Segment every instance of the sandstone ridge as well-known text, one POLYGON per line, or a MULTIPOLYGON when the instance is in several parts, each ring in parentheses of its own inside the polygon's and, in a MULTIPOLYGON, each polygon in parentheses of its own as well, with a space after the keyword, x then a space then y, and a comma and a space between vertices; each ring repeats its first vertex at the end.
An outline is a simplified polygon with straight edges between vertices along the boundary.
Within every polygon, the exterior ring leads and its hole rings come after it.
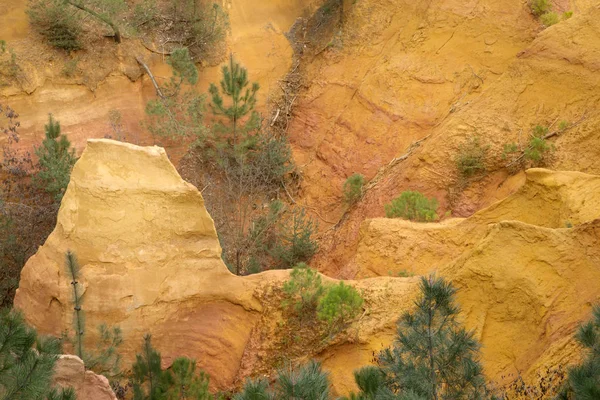
POLYGON ((104 139, 91 140, 75 167, 58 215, 57 226, 46 242, 24 267, 14 305, 23 311, 28 321, 42 333, 58 335, 72 326, 72 290, 64 262, 66 250, 72 250, 78 258, 81 269, 88 344, 94 343, 96 327, 103 323, 120 326, 124 333, 124 357, 129 362, 137 350, 145 333, 153 333, 156 347, 161 349, 167 363, 175 356, 186 355, 199 359, 219 348, 206 367, 220 387, 231 383, 252 325, 253 314, 261 309, 260 303, 252 296, 253 288, 247 281, 230 273, 220 259, 221 252, 213 222, 205 209, 202 197, 195 187, 181 179, 162 148, 154 147, 145 148, 104 139))
MULTIPOLYGON (((104 139, 91 140, 75 167, 61 206, 55 231, 24 267, 14 304, 41 333, 58 335, 72 326, 72 287, 64 263, 65 251, 72 250, 80 258, 88 345, 96 340, 95 328, 102 323, 121 326, 124 337, 123 353, 126 368, 138 350, 144 333, 151 333, 167 367, 177 355, 192 357, 211 375, 214 390, 238 388, 247 376, 273 373, 278 366, 276 361, 288 358, 290 342, 279 327, 286 317, 281 308, 281 286, 289 271, 269 271, 245 277, 233 276, 222 262, 214 224, 197 189, 180 178, 162 148, 137 146, 104 139)), ((347 274, 368 279, 350 281, 365 297, 364 311, 346 332, 316 349, 298 342, 303 358, 315 357, 323 361, 338 395, 354 389, 352 370, 371 362, 374 353, 393 341, 396 318, 411 307, 417 291, 418 277, 389 277, 405 269, 419 276, 434 271, 451 279, 458 288, 467 327, 475 330, 483 345, 483 360, 488 378, 506 384, 517 370, 531 378, 540 367, 574 361, 579 353, 571 336, 579 323, 589 317, 591 305, 600 299, 588 282, 600 281, 599 177, 580 173, 536 169, 527 171, 528 182, 517 193, 466 219, 453 219, 440 224, 416 224, 390 219, 365 220, 358 251, 347 274)))

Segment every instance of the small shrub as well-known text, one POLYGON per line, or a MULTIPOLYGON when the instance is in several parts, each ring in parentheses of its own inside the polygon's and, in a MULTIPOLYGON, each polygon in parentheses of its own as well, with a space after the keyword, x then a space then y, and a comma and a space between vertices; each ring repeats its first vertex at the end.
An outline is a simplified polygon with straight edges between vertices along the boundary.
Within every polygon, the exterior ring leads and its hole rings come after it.
POLYGON ((573 11, 567 11, 562 14, 562 19, 565 20, 566 20, 572 17, 573 15, 573 11))
POLYGON ((405 191, 398 197, 389 204, 385 205, 385 209, 386 217, 391 218, 400 218, 418 221, 432 221, 437 219, 436 211, 438 207, 438 201, 434 198, 429 199, 421 193, 417 191, 405 191))
POLYGON ((278 237, 275 246, 271 251, 271 255, 276 262, 277 268, 288 268, 299 263, 308 261, 317 251, 318 245, 312 234, 316 231, 316 224, 313 219, 306 215, 305 208, 293 210, 289 216, 281 221, 278 230, 278 237))
POLYGON ((482 146, 478 137, 471 137, 468 141, 459 147, 459 151, 455 161, 459 174, 464 178, 469 178, 476 175, 484 173, 486 169, 485 164, 485 160, 488 148, 488 146, 482 146))
POLYGON ((59 49, 70 51, 80 49, 81 45, 79 41, 79 37, 81 30, 81 22, 67 6, 66 3, 60 0, 33 0, 27 12, 29 18, 30 24, 34 30, 45 38, 49 44, 59 49))
POLYGON ((298 399, 309 400, 326 400, 330 398, 330 389, 329 374, 323 371, 320 363, 312 360, 296 369, 291 366, 280 370, 277 375, 277 379, 272 388, 269 388, 269 384, 267 380, 263 379, 255 380, 248 380, 245 384, 241 392, 234 395, 233 400, 269 400, 273 399, 284 400, 294 400, 298 399))
POLYGON ((585 353, 582 362, 575 366, 569 369, 567 380, 560 393, 557 399, 596 399, 600 398, 600 325, 600 305, 594 305, 591 320, 581 325, 575 336, 576 339, 583 348, 585 353))
POLYGON ((325 294, 318 303, 318 318, 327 323, 330 328, 343 328, 347 323, 358 315, 364 301, 362 297, 356 289, 351 286, 346 285, 342 281, 338 285, 334 285, 327 288, 325 294))
POLYGON ((531 0, 530 4, 530 8, 533 15, 538 16, 538 17, 550 11, 552 7, 549 0, 531 0))
POLYGON ((35 148, 35 153, 39 160, 39 169, 35 175, 33 181, 39 188, 43 189, 54 197, 58 203, 60 202, 67 188, 70 178, 71 171, 77 159, 75 155, 75 149, 73 149, 67 137, 61 134, 60 123, 54 120, 51 114, 49 116, 49 121, 45 128, 45 138, 40 147, 35 148))
POLYGON ((73 58, 65 63, 65 65, 62 71, 63 75, 67 77, 72 77, 76 74, 77 70, 77 66, 79 61, 79 58, 73 58))
POLYGON ((525 158, 531 161, 537 165, 541 164, 544 160, 545 154, 552 149, 552 145, 551 147, 544 138, 548 134, 549 128, 539 125, 537 125, 533 130, 531 138, 529 142, 529 146, 525 150, 525 158))
POLYGON ((289 280, 284 283, 283 290, 288 298, 283 306, 292 307, 297 314, 303 318, 310 317, 314 317, 320 299, 323 295, 325 290, 322 284, 320 275, 314 270, 310 268, 304 263, 300 263, 293 268, 289 280))
POLYGON ((553 12, 548 12, 540 16, 540 21, 547 27, 557 24, 560 20, 559 16, 557 13, 553 12))
POLYGON ((343 186, 343 193, 345 202, 351 205, 357 202, 361 197, 365 180, 363 175, 355 173, 346 180, 343 186))
POLYGON ((570 124, 568 121, 567 121, 564 120, 559 123, 559 128, 558 128, 560 132, 562 132, 569 128, 570 124))

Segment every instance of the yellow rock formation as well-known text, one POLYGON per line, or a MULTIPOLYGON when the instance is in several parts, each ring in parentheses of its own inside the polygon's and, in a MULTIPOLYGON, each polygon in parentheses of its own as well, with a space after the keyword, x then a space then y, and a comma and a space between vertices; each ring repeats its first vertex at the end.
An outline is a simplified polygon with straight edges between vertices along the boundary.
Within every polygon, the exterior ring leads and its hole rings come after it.
POLYGON ((131 361, 145 333, 154 333, 154 343, 164 354, 166 364, 179 355, 188 355, 199 359, 213 377, 217 385, 224 386, 232 383, 252 326, 252 311, 260 311, 260 305, 252 296, 253 289, 246 281, 231 274, 220 259, 220 248, 213 222, 205 209, 202 197, 195 187, 181 179, 162 148, 152 147, 144 148, 104 139, 91 140, 75 167, 59 212, 57 226, 44 245, 25 265, 14 305, 23 311, 28 321, 43 333, 58 335, 72 326, 72 287, 64 263, 65 251, 72 250, 79 259, 84 290, 83 294, 88 343, 93 343, 97 335, 96 328, 102 323, 122 326, 125 340, 123 350, 127 361, 131 361))
MULTIPOLYGON (((161 147, 141 147, 105 139, 91 140, 75 167, 59 212, 56 229, 24 268, 14 304, 41 333, 57 335, 72 328, 73 313, 71 280, 64 266, 65 251, 74 250, 80 262, 88 345, 93 345, 97 335, 94 329, 102 323, 121 326, 124 337, 122 353, 128 367, 145 333, 152 333, 155 346, 161 351, 166 367, 177 356, 193 357, 211 375, 214 388, 229 389, 240 385, 245 377, 258 373, 271 373, 290 348, 277 325, 284 317, 277 294, 288 271, 271 271, 246 277, 233 276, 223 264, 214 225, 196 188, 180 178, 161 147)), ((599 177, 578 173, 536 169, 527 171, 528 181, 519 192, 466 219, 456 219, 440 224, 412 224, 391 219, 367 221, 355 262, 357 276, 392 275, 405 268, 421 275, 434 270, 452 280, 460 290, 458 298, 464 312, 467 327, 475 330, 482 343, 485 369, 490 378, 506 384, 508 375, 518 370, 530 378, 539 367, 573 361, 578 353, 571 336, 577 325, 589 315, 591 304, 600 300, 600 294, 593 283, 600 280, 600 216, 599 177)), ((384 276, 350 281, 365 297, 364 311, 347 332, 320 349, 302 348, 302 356, 320 358, 331 373, 335 391, 342 394, 354 389, 352 370, 371 362, 374 354, 393 341, 396 318, 411 307, 419 277, 399 278, 384 276)))
MULTIPOLYGON (((52 113, 61 123, 64 132, 78 149, 82 150, 88 138, 116 137, 109 124, 109 111, 118 111, 122 116, 122 122, 128 141, 139 144, 154 144, 154 140, 140 124, 145 115, 144 109, 148 100, 156 96, 153 86, 137 64, 135 56, 144 56, 160 82, 167 79, 171 72, 162 56, 149 52, 135 40, 127 40, 118 46, 101 38, 86 51, 77 53, 78 73, 72 79, 63 74, 65 64, 73 59, 65 53, 53 50, 40 39, 29 27, 26 1, 0 0, 0 7, 3 11, 0 21, 0 39, 6 40, 7 46, 15 51, 22 75, 17 84, 0 85, 0 101, 6 102, 20 114, 22 147, 28 150, 42 141, 48 114, 52 113)), ((268 96, 281 89, 277 82, 291 69, 293 52, 285 34, 298 17, 308 14, 319 0, 271 0, 258 2, 254 0, 227 0, 222 3, 229 13, 231 30, 229 49, 248 70, 251 79, 261 84, 258 108, 264 111, 268 96)), ((220 66, 206 66, 200 69, 198 89, 206 93, 210 83, 221 80, 220 66)), ((169 143, 171 157, 178 159, 186 150, 180 143, 169 143)))
MULTIPOLYGON (((569 19, 542 31, 528 45, 513 53, 505 60, 502 68, 496 71, 492 65, 481 67, 487 77, 481 88, 467 92, 472 94, 452 99, 448 105, 453 110, 436 125, 426 130, 427 138, 414 148, 406 158, 401 158, 415 137, 411 138, 400 147, 394 148, 393 153, 387 160, 398 157, 382 168, 368 185, 368 189, 360 203, 351 209, 321 247, 322 251, 315 261, 320 270, 333 275, 347 266, 357 247, 362 220, 384 216, 384 205, 405 190, 419 190, 429 197, 434 196, 440 201, 440 216, 450 210, 454 216, 466 216, 505 197, 520 187, 524 181, 523 175, 510 176, 505 166, 507 162, 502 156, 504 144, 513 142, 525 145, 533 127, 538 124, 549 126, 551 131, 557 131, 561 120, 576 125, 548 140, 556 149, 547 165, 553 169, 600 174, 600 157, 597 133, 600 129, 600 115, 597 111, 597 105, 600 101, 600 78, 598 72, 600 61, 600 43, 597 33, 600 29, 600 7, 580 4, 582 10, 569 19), (479 136, 483 145, 489 146, 486 163, 487 173, 485 177, 461 190, 455 160, 461 145, 473 136, 479 136)), ((515 13, 523 4, 509 6, 503 3, 502 8, 515 13)), ((489 47, 494 48, 501 44, 500 40, 489 47)), ((467 46, 470 51, 475 51, 476 46, 467 46)), ((439 98, 437 93, 432 93, 430 98, 439 98)), ((485 41, 484 35, 478 35, 479 40, 485 41)), ((345 175, 341 175, 337 191, 345 175)), ((441 53, 448 51, 448 44, 441 53)), ((388 146, 387 135, 384 147, 388 146)), ((354 171, 345 170, 346 175, 354 171)), ((353 164, 352 168, 362 171, 353 164)), ((371 160, 366 156, 360 159, 371 160)))
MULTIPOLYGON (((458 299, 464 312, 466 327, 474 329, 483 346, 482 353, 486 374, 492 379, 502 384, 510 383, 519 373, 533 383, 537 373, 547 367, 565 366, 578 359, 579 349, 574 345, 573 334, 579 324, 589 318, 592 305, 600 301, 599 279, 600 275, 600 177, 577 172, 555 172, 543 169, 530 169, 524 186, 514 194, 465 219, 452 219, 439 223, 413 223, 405 220, 381 218, 363 221, 357 254, 339 274, 360 277, 408 274, 424 275, 435 273, 450 279, 459 290, 458 299)), ((346 355, 337 355, 342 370, 346 355)), ((358 354, 354 348, 349 354, 358 354)))
MULTIPOLYGON (((194 358, 211 375, 214 388, 229 389, 242 383, 244 378, 260 368, 272 372, 275 357, 283 354, 273 346, 282 339, 272 329, 281 315, 280 300, 267 302, 267 293, 281 287, 281 282, 288 277, 288 271, 271 271, 247 277, 237 277, 229 272, 220 257, 220 249, 213 222, 207 212, 201 195, 195 187, 181 179, 162 148, 137 146, 105 139, 92 139, 76 164, 59 212, 57 226, 46 242, 24 267, 14 303, 24 314, 28 322, 44 334, 59 335, 73 327, 73 311, 71 279, 65 267, 65 252, 71 249, 76 255, 80 264, 87 346, 93 346, 97 338, 96 329, 101 323, 122 327, 124 343, 120 349, 126 369, 139 350, 144 333, 152 333, 154 346, 161 351, 166 367, 179 355, 194 358)), ((366 343, 383 334, 390 337, 396 314, 410 306, 414 293, 414 280, 393 280, 384 277, 353 282, 364 293, 370 312, 358 321, 352 331, 358 343, 366 343)), ((305 349, 307 357, 313 349, 305 349)))

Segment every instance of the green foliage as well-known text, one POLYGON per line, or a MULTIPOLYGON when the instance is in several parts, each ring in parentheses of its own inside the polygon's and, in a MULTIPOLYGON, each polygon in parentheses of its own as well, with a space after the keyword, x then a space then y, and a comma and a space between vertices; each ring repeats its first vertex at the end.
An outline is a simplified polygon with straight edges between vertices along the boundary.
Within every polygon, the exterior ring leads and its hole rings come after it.
POLYGON ((214 398, 209 392, 209 377, 202 370, 196 370, 196 361, 181 356, 175 359, 170 370, 162 370, 161 365, 161 354, 152 346, 151 335, 145 335, 141 353, 136 355, 136 360, 132 367, 133 400, 210 400, 214 398))
POLYGON ((76 400, 72 389, 61 391, 50 389, 55 364, 61 352, 60 341, 54 338, 38 337, 35 331, 27 326, 21 314, 15 311, 4 309, 0 311, 0 400, 40 399, 55 400, 76 400))
POLYGON ((213 398, 209 391, 209 377, 202 371, 196 371, 196 361, 185 357, 178 357, 172 364, 168 380, 169 384, 169 388, 166 392, 166 400, 209 400, 213 398))
POLYGON ((391 218, 400 218, 424 222, 435 221, 438 217, 436 213, 438 205, 437 199, 433 198, 429 199, 421 193, 417 191, 405 191, 398 197, 392 200, 391 204, 385 205, 385 209, 386 217, 391 218))
POLYGON ((560 18, 558 14, 555 12, 547 12, 540 16, 540 20, 543 24, 544 26, 548 27, 556 24, 560 22, 560 18))
POLYGON ((326 322, 330 330, 339 330, 344 328, 348 322, 357 316, 361 309, 364 300, 355 288, 344 284, 344 281, 338 284, 327 287, 324 295, 320 300, 318 305, 317 314, 319 319, 326 322))
POLYGON ((251 165, 252 169, 257 172, 252 174, 255 179, 259 180, 259 186, 264 186, 266 192, 273 188, 279 188, 284 180, 285 176, 293 171, 295 167, 292 157, 291 147, 286 137, 278 137, 268 133, 263 133, 261 131, 257 137, 256 144, 252 150, 248 155, 248 161, 251 165))
POLYGON ((583 348, 585 352, 585 357, 582 363, 570 369, 568 373, 568 379, 558 398, 566 400, 570 399, 585 400, 600 399, 600 305, 596 305, 593 309, 593 315, 591 320, 581 326, 576 335, 576 339, 583 348))
POLYGON ((318 246, 313 236, 316 229, 316 225, 312 218, 308 217, 304 208, 292 210, 288 215, 284 215, 278 224, 276 240, 270 252, 275 262, 276 268, 289 268, 301 262, 306 262, 316 253, 318 246))
POLYGON ((530 7, 532 14, 539 17, 540 16, 552 10, 552 6, 549 0, 530 0, 530 7))
POLYGON ((572 17, 573 15, 573 11, 567 11, 562 14, 562 19, 565 20, 566 20, 572 17))
POLYGON ((62 72, 66 77, 72 77, 76 74, 77 70, 77 65, 79 61, 79 58, 74 58, 66 62, 62 72))
POLYGON ((187 48, 178 48, 173 51, 167 62, 172 68, 174 79, 180 81, 176 84, 179 85, 184 82, 190 85, 196 85, 198 78, 198 73, 196 67, 191 58, 187 48))
POLYGON ((133 400, 161 400, 165 399, 168 379, 166 374, 161 367, 161 354, 152 347, 151 339, 151 335, 145 335, 141 354, 136 354, 136 360, 132 367, 133 400))
POLYGON ((245 153, 253 142, 250 132, 255 131, 259 128, 260 122, 259 115, 254 109, 256 102, 256 96, 260 86, 255 82, 248 88, 249 82, 246 69, 234 60, 231 54, 229 64, 222 67, 223 78, 220 83, 220 89, 214 84, 210 84, 209 91, 212 101, 210 105, 214 115, 224 117, 230 124, 227 126, 221 122, 215 123, 215 140, 218 147, 228 147, 232 150, 232 154, 245 153), (228 105, 225 104, 224 97, 229 98, 228 105), (245 122, 241 121, 247 117, 245 122))
POLYGON ((345 202, 351 205, 357 202, 360 198, 362 196, 363 188, 365 181, 364 176, 357 173, 355 173, 346 180, 343 186, 343 194, 345 202))
MULTIPOLYGON (((351 393, 350 400, 376 400, 378 393, 385 385, 385 376, 379 367, 373 366, 367 366, 354 371, 354 375, 355 381, 359 389, 359 393, 357 394, 351 393)), ((348 400, 346 397, 340 400, 348 400)))
POLYGON ((267 381, 263 379, 257 380, 248 380, 245 384, 241 392, 236 394, 233 398, 235 400, 270 400, 274 399, 273 395, 269 391, 269 385, 267 381))
POLYGON ((6 50, 6 41, 4 40, 0 40, 0 54, 4 53, 6 50))
POLYGON ((570 127, 570 123, 568 121, 562 120, 559 124, 558 130, 561 132, 563 132, 564 131, 570 127))
POLYGON ((300 319, 314 318, 316 313, 319 302, 325 291, 325 289, 322 284, 321 278, 317 271, 310 268, 304 263, 300 263, 294 267, 290 275, 290 279, 284 283, 283 290, 287 297, 287 299, 284 305, 292 307, 297 315, 300 319))
POLYGON ((63 0, 32 0, 27 11, 29 18, 30 24, 34 30, 45 38, 49 44, 59 49, 70 51, 77 50, 81 48, 79 37, 81 33, 81 22, 63 0))
POLYGON ((35 184, 53 196, 57 202, 60 202, 68 185, 72 168, 76 161, 75 152, 66 136, 61 135, 60 124, 49 114, 49 122, 45 127, 45 138, 40 147, 35 148, 35 153, 39 160, 39 169, 33 179, 35 184))
POLYGON ((105 324, 101 324, 98 328, 98 338, 94 352, 84 352, 84 356, 83 360, 86 367, 98 374, 113 378, 121 375, 120 363, 121 359, 118 349, 123 342, 121 329, 117 326, 110 328, 105 324))
POLYGON ((531 161, 535 164, 539 164, 543 162, 545 154, 552 149, 552 148, 544 137, 548 134, 549 128, 539 125, 534 127, 529 143, 529 146, 525 150, 525 158, 531 161))
POLYGON ((269 390, 267 382, 263 380, 253 381, 248 381, 245 385, 242 391, 234 396, 234 400, 296 400, 300 399, 305 400, 328 400, 330 397, 330 384, 328 378, 328 374, 322 370, 320 363, 311 360, 306 364, 297 369, 290 368, 279 371, 278 376, 273 388, 269 390))
POLYGON ((180 48, 174 50, 167 62, 171 66, 172 74, 169 82, 159 88, 161 95, 156 99, 150 100, 146 106, 146 113, 148 117, 147 127, 152 134, 161 137, 172 138, 193 138, 200 143, 204 142, 208 133, 203 121, 205 109, 205 96, 198 93, 194 86, 198 79, 197 69, 191 58, 187 49, 180 48))
POLYGON ((82 359, 86 367, 96 373, 111 377, 117 377, 121 374, 120 367, 120 356, 117 351, 122 342, 122 333, 119 327, 108 328, 105 324, 101 324, 98 328, 98 339, 96 343, 95 351, 91 352, 85 350, 84 346, 85 326, 85 322, 83 308, 83 292, 79 289, 82 285, 80 281, 80 266, 73 252, 67 251, 65 258, 65 265, 67 273, 71 280, 70 284, 73 292, 72 298, 74 313, 73 323, 74 327, 74 337, 72 340, 67 334, 65 339, 72 341, 77 355, 82 359))
POLYGON ((395 393, 417 399, 482 399, 486 392, 482 368, 478 359, 479 346, 472 333, 467 331, 458 323, 457 319, 460 311, 454 300, 456 290, 442 278, 423 277, 420 284, 421 296, 416 302, 415 312, 406 312, 399 320, 397 330, 397 339, 392 347, 383 351, 379 356, 379 363, 386 376, 386 387, 379 389, 384 393, 395 393))
POLYGON ((487 155, 488 146, 482 146, 479 137, 470 137, 467 141, 459 147, 459 151, 455 159, 456 166, 459 173, 463 178, 470 178, 477 175, 485 173, 486 169, 485 164, 486 155, 487 155))
POLYGON ((311 360, 298 370, 291 369, 279 371, 277 383, 275 387, 275 398, 278 400, 293 400, 297 399, 310 400, 327 400, 329 396, 330 385, 328 379, 328 374, 322 371, 320 363, 311 360))
POLYGON ((70 283, 72 287, 73 293, 72 302, 73 300, 74 318, 73 318, 75 337, 75 349, 79 358, 84 359, 83 345, 84 327, 82 304, 82 293, 80 293, 78 289, 80 285, 79 278, 79 274, 80 268, 75 256, 72 252, 67 251, 65 258, 66 260, 65 265, 71 281, 70 283))
POLYGON ((22 146, 18 132, 20 124, 17 113, 7 105, 0 103, 0 134, 1 138, 0 175, 0 306, 10 306, 19 280, 21 270, 26 261, 41 246, 55 226, 58 206, 52 196, 32 184, 31 173, 39 168, 32 158, 32 152, 22 146))
POLYGON ((313 235, 316 228, 313 220, 305 214, 305 209, 288 209, 281 201, 277 200, 269 203, 268 212, 260 215, 253 220, 247 233, 240 241, 240 247, 233 255, 227 248, 224 252, 224 259, 228 265, 232 266, 233 271, 238 274, 245 273, 256 273, 269 268, 285 269, 290 268, 296 264, 307 261, 313 256, 318 247, 313 235))

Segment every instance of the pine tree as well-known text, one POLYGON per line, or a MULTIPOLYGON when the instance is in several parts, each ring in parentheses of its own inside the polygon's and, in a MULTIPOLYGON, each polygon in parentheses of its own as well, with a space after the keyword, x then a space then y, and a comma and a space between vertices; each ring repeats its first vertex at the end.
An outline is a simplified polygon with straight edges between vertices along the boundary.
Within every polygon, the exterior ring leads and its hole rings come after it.
POLYGON ((244 387, 243 391, 234 396, 234 400, 269 400, 273 399, 282 400, 328 400, 330 396, 330 385, 327 373, 322 371, 320 363, 311 360, 306 364, 295 370, 291 368, 279 371, 277 380, 272 391, 269 391, 267 382, 263 380, 253 381, 248 381, 244 387))
POLYGON ((600 399, 600 305, 596 305, 593 310, 593 315, 592 320, 582 325, 579 329, 576 335, 577 340, 585 350, 587 354, 583 362, 569 370, 568 379, 562 392, 559 394, 558 399, 563 400, 568 400, 572 399, 581 400, 595 400, 600 399))
POLYGON ((202 371, 196 371, 196 361, 185 357, 178 357, 173 363, 170 370, 169 385, 170 386, 167 392, 167 400, 210 400, 213 398, 208 389, 209 385, 209 377, 202 371))
POLYGON ((133 380, 134 400, 162 400, 166 399, 166 387, 168 382, 168 378, 161 367, 161 354, 152 347, 151 339, 151 335, 147 334, 144 338, 142 349, 142 353, 136 355, 136 361, 133 365, 133 380))
POLYGON ((385 375, 379 367, 373 366, 367 366, 353 372, 354 374, 355 381, 360 391, 358 394, 351 393, 349 397, 342 398, 341 400, 376 400, 378 394, 382 393, 379 391, 385 387, 385 375))
POLYGON ((58 203, 60 202, 68 185, 72 168, 76 161, 75 152, 66 136, 61 135, 60 123, 54 120, 51 114, 49 116, 49 122, 45 127, 45 138, 40 147, 35 148, 35 153, 39 160, 39 170, 34 177, 34 181, 36 185, 52 195, 58 203))
POLYGON ((78 290, 80 285, 79 280, 79 272, 80 270, 79 265, 75 256, 71 251, 67 251, 65 258, 65 263, 67 271, 71 279, 70 285, 71 283, 73 294, 73 301, 74 319, 73 319, 75 335, 75 345, 77 356, 83 360, 84 358, 83 344, 84 326, 82 304, 82 295, 78 290))
POLYGON ((379 358, 382 369, 386 376, 386 388, 382 390, 382 396, 389 398, 434 400, 445 399, 459 400, 464 399, 485 399, 486 393, 482 368, 478 359, 479 346, 472 333, 465 330, 457 321, 459 309, 454 300, 456 290, 442 278, 432 277, 427 278, 423 277, 420 284, 421 296, 416 302, 416 311, 404 313, 398 323, 397 338, 393 347, 382 352, 379 358))
POLYGON ((220 83, 221 93, 215 84, 210 85, 209 90, 212 100, 211 109, 215 115, 221 115, 227 118, 231 124, 231 127, 227 128, 222 124, 218 125, 223 132, 229 130, 232 136, 231 144, 235 154, 249 145, 247 133, 258 128, 260 123, 258 114, 254 109, 256 102, 256 96, 259 89, 259 84, 255 82, 248 88, 249 83, 247 74, 247 70, 238 63, 234 61, 233 55, 230 54, 229 66, 223 66, 222 70, 223 78, 220 83), (250 117, 244 125, 239 125, 242 119, 250 113, 250 117), (223 96, 230 98, 231 103, 228 107, 224 102, 223 96), (238 144, 238 135, 242 142, 238 144))
POLYGON ((275 398, 279 400, 293 400, 297 399, 308 400, 325 400, 329 399, 330 384, 328 378, 328 374, 322 371, 320 363, 312 360, 298 370, 283 370, 279 372, 277 384, 275 388, 275 398))
POLYGON ((116 326, 111 328, 107 327, 106 324, 101 324, 98 328, 99 337, 94 351, 86 351, 84 347, 84 336, 86 332, 85 325, 85 320, 83 308, 83 294, 80 290, 80 266, 74 253, 67 251, 65 258, 65 265, 67 273, 71 280, 73 305, 74 314, 73 321, 74 339, 67 335, 66 339, 72 341, 77 356, 83 360, 85 367, 97 373, 111 377, 115 377, 120 375, 120 356, 117 351, 122 342, 122 335, 120 327, 116 326))
POLYGON ((262 378, 258 380, 248 380, 244 386, 243 391, 237 394, 232 398, 235 400, 269 400, 274 399, 273 395, 269 391, 268 382, 262 378))
POLYGON ((0 311, 0 400, 18 400, 41 399, 45 398, 49 400, 76 400, 72 389, 65 390, 51 389, 51 383, 54 367, 61 352, 61 345, 59 340, 52 338, 38 337, 36 331, 27 326, 21 314, 11 310, 5 309, 0 311))

